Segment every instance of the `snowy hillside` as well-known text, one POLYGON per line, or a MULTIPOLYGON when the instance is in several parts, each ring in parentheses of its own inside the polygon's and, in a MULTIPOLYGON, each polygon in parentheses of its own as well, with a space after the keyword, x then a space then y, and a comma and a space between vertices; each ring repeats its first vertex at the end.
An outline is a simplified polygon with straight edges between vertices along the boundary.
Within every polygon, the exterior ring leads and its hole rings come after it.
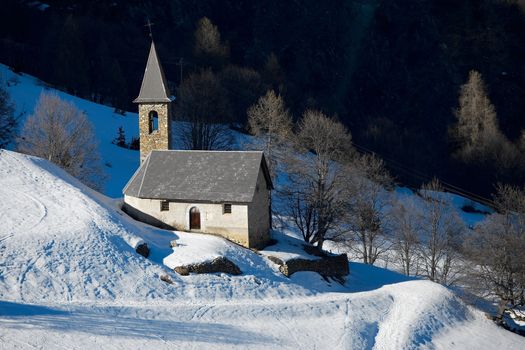
MULTIPOLYGON (((17 74, 11 71, 7 66, 0 64, 0 83, 5 84, 12 100, 15 104, 17 115, 22 115, 20 122, 21 128, 27 117, 32 113, 40 95, 43 91, 56 93, 60 98, 73 103, 77 107, 85 113, 92 124, 99 144, 99 149, 104 171, 108 177, 103 190, 104 195, 114 198, 122 198, 122 190, 124 186, 139 166, 139 152, 119 147, 112 143, 116 138, 119 127, 123 128, 127 142, 131 141, 132 137, 138 137, 138 117, 136 110, 123 115, 116 113, 113 108, 79 98, 49 87, 45 83, 34 77, 24 74, 17 74)), ((234 142, 240 143, 245 136, 235 132, 234 142)), ((238 146, 233 144, 233 148, 238 146)))
POLYGON ((38 79, 24 74, 19 75, 12 72, 7 66, 0 64, 0 76, 2 83, 9 82, 7 89, 15 105, 17 114, 22 114, 21 125, 23 125, 26 117, 32 113, 42 91, 51 91, 55 93, 61 98, 73 103, 81 110, 85 112, 94 127, 99 144, 99 149, 105 171, 109 176, 103 192, 109 196, 115 198, 123 196, 121 190, 139 165, 139 156, 138 151, 126 150, 111 143, 117 135, 117 130, 122 125, 128 142, 134 136, 138 136, 138 117, 136 113, 126 113, 125 116, 115 113, 113 108, 88 101, 48 87, 38 79))
POLYGON ((113 349, 146 348, 156 349, 181 348, 225 349, 230 348, 287 348, 360 349, 439 348, 516 349, 525 347, 525 339, 497 327, 479 312, 464 305, 445 288, 432 282, 410 279, 389 271, 356 263, 350 263, 351 276, 344 285, 328 283, 315 273, 296 273, 289 279, 281 275, 274 264, 264 257, 215 237, 155 229, 134 222, 119 211, 116 202, 90 190, 47 161, 2 150, 0 157, 0 348, 98 348, 113 349), (206 256, 224 255, 237 264, 243 272, 239 277, 222 274, 179 276, 163 265, 163 261, 190 260, 201 250, 206 250, 206 256), (152 247, 151 259, 145 259, 135 253, 133 247, 143 239, 152 247), (158 277, 168 273, 174 284, 163 283, 158 277), (177 237, 182 246, 170 249, 169 242, 177 237))
MULTIPOLYGON (((125 116, 114 113, 113 108, 88 101, 48 87, 41 80, 25 74, 15 74, 7 66, 0 64, 0 81, 8 82, 7 89, 16 106, 17 113, 22 115, 21 126, 27 116, 32 113, 41 91, 51 91, 66 100, 72 102, 79 108, 84 111, 93 125, 99 144, 100 153, 108 179, 103 191, 105 195, 114 198, 121 198, 123 188, 139 165, 139 152, 118 147, 112 143, 117 135, 117 130, 121 125, 124 129, 127 142, 138 135, 138 115, 133 112, 126 112, 125 116)), ((473 226, 485 217, 481 214, 475 213, 465 213, 460 210, 465 204, 474 205, 479 211, 490 211, 490 209, 456 195, 451 195, 451 200, 459 214, 468 226, 473 226)), ((248 141, 249 136, 233 131, 235 143, 234 148, 248 141)), ((397 190, 397 196, 402 200, 413 197, 413 193, 404 187, 397 190)))

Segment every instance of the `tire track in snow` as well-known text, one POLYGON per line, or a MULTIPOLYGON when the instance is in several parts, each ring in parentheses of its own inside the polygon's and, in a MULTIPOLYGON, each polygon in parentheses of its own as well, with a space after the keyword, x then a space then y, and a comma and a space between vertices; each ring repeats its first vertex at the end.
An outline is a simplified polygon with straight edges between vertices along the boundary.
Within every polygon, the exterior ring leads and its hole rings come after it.
MULTIPOLYGON (((37 198, 20 189, 12 188, 0 188, 0 198, 3 198, 0 204, 0 212, 7 213, 12 220, 8 220, 16 231, 31 230, 38 226, 44 220, 48 213, 46 206, 37 198), (19 209, 15 212, 11 209, 14 207, 19 209), (4 200, 7 198, 11 200, 4 200)), ((0 238, 0 242, 8 239, 15 234, 11 233, 0 238)))
POLYGON ((20 274, 18 278, 18 283, 20 296, 22 300, 26 300, 25 287, 26 289, 25 283, 28 273, 32 270, 36 263, 41 259, 45 252, 52 248, 55 242, 52 240, 45 246, 43 250, 37 251, 35 257, 29 260, 26 266, 20 274))
POLYGON ((292 329, 290 327, 287 323, 286 321, 280 320, 282 319, 276 315, 280 314, 276 311, 274 311, 272 307, 268 308, 273 311, 273 313, 277 316, 273 319, 275 320, 280 324, 289 332, 286 333, 288 333, 295 344, 294 348, 298 349, 302 348, 302 344, 296 335, 295 336, 296 332, 292 329))
POLYGON ((14 234, 12 233, 10 234, 8 234, 2 237, 0 237, 0 242, 1 244, 4 240, 5 241, 14 236, 14 234))
MULTIPOLYGON (((212 305, 205 305, 198 307, 193 314, 190 320, 191 321, 195 320, 200 321, 203 316, 215 306, 212 305)), ((190 349, 199 349, 197 348, 201 345, 198 345, 199 336, 199 332, 202 327, 201 322, 195 322, 195 330, 192 344, 192 348, 190 349)))
POLYGON ((200 306, 194 311, 192 317, 191 315, 190 321, 192 321, 196 319, 199 320, 214 306, 207 305, 203 305, 201 306, 200 306))
POLYGON ((342 333, 340 339, 338 343, 338 348, 342 349, 346 349, 346 338, 347 330, 349 329, 350 325, 350 317, 349 313, 350 307, 349 308, 350 300, 346 300, 344 312, 343 328, 342 333))
MULTIPOLYGON (((0 188, 0 198, 10 198, 11 201, 4 200, 0 201, 0 212, 7 212, 12 206, 13 208, 12 202, 18 198, 17 195, 21 195, 34 204, 32 208, 28 208, 26 202, 16 203, 15 207, 25 209, 23 210, 18 210, 21 216, 16 218, 15 222, 22 222, 16 226, 18 230, 32 230, 41 223, 48 214, 48 211, 45 205, 37 197, 15 187, 16 185, 23 186, 24 182, 14 185, 12 183, 10 188, 0 188), (33 208, 36 208, 39 213, 35 215, 31 215, 33 208)), ((23 174, 31 174, 31 170, 24 163, 14 156, 8 153, 3 152, 2 154, 6 154, 20 165, 20 168, 24 168, 26 170, 23 174)), ((0 240, 0 242, 10 238, 13 234, 4 236, 0 240)))
POLYGON ((40 255, 37 255, 37 257, 29 260, 26 266, 22 272, 20 274, 18 278, 19 293, 21 300, 25 300, 24 289, 24 284, 27 274, 32 268, 36 262, 40 257, 40 255))

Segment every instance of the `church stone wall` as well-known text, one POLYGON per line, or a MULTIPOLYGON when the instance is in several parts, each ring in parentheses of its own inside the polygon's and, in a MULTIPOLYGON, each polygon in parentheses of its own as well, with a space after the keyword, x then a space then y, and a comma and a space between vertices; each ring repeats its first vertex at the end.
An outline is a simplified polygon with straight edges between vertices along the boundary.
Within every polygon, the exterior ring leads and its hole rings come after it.
POLYGON ((157 103, 153 104, 144 103, 140 103, 138 107, 139 111, 139 125, 140 147, 140 161, 142 163, 149 153, 153 150, 169 150, 171 147, 171 137, 169 105, 168 103, 157 103), (158 129, 149 134, 149 115, 150 111, 156 111, 158 115, 158 129))
POLYGON ((201 222, 201 229, 195 232, 209 233, 221 236, 247 247, 252 247, 248 238, 248 205, 244 204, 232 204, 232 210, 231 214, 223 214, 223 203, 197 203, 169 202, 169 211, 161 211, 160 206, 161 200, 155 199, 145 199, 129 196, 124 196, 124 209, 132 216, 139 220, 158 226, 162 223, 181 231, 190 231, 189 214, 191 208, 195 207, 199 209, 201 222))

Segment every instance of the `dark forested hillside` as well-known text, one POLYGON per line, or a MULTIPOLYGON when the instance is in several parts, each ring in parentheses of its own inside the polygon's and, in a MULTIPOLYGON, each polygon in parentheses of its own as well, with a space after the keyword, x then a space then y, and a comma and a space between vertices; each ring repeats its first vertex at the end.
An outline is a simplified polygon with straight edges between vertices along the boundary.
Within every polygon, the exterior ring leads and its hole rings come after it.
POLYGON ((315 108, 336 116, 349 127, 357 148, 363 151, 371 150, 382 156, 399 181, 411 185, 418 185, 432 176, 482 195, 492 192, 492 184, 498 181, 524 183, 523 161, 525 118, 525 2, 520 0, 368 0, 303 1, 165 0, 129 1, 47 0, 48 8, 32 1, 3 0, 0 15, 0 61, 18 70, 30 73, 69 92, 123 109, 133 109, 131 102, 138 91, 149 46, 148 28, 144 26, 148 17, 154 24, 153 33, 165 70, 173 91, 191 74, 209 66, 216 73, 227 91, 229 120, 246 123, 245 107, 270 88, 279 91, 296 119, 308 108, 315 108), (484 81, 487 95, 494 106, 501 131, 514 152, 508 165, 486 159, 469 163, 453 155, 459 144, 450 136, 456 117, 460 87, 466 83, 471 70, 479 71, 484 81), (220 59, 207 60, 196 53, 194 35, 199 20, 207 16, 219 31, 224 51, 220 59))

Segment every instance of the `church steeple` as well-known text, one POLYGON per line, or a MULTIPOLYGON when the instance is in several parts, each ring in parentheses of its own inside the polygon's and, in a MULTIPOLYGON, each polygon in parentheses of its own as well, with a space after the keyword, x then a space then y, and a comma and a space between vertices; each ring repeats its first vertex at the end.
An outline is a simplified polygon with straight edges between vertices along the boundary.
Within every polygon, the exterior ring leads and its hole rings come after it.
POLYGON ((169 150, 171 147, 171 111, 170 104, 173 99, 170 94, 162 68, 153 42, 152 42, 144 75, 139 95, 133 102, 138 104, 139 116, 140 148, 140 157, 141 163, 152 150, 169 150))
POLYGON ((147 63, 139 95, 133 102, 136 103, 153 103, 172 102, 171 98, 162 67, 157 54, 154 42, 152 41, 147 63))

